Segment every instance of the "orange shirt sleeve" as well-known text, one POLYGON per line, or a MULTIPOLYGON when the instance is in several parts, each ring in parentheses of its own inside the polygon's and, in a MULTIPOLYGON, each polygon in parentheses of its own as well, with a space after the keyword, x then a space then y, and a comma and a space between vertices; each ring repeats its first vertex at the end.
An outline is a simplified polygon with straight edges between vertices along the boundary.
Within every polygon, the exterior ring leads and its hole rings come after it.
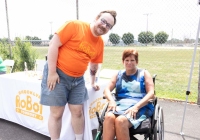
POLYGON ((70 40, 73 35, 75 31, 74 29, 73 31, 74 27, 74 23, 70 21, 68 21, 57 30, 56 34, 58 34, 61 42, 62 44, 66 44, 67 41, 70 40))

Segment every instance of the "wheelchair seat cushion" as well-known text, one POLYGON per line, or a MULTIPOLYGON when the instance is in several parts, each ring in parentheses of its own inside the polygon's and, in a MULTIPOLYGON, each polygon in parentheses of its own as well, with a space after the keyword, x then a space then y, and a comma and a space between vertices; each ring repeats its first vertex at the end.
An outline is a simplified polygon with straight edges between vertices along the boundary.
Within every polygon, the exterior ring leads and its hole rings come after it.
POLYGON ((145 134, 150 133, 151 129, 151 118, 147 118, 146 120, 142 121, 142 122, 138 127, 137 129, 132 128, 134 127, 129 128, 129 131, 130 135, 141 134, 145 134))

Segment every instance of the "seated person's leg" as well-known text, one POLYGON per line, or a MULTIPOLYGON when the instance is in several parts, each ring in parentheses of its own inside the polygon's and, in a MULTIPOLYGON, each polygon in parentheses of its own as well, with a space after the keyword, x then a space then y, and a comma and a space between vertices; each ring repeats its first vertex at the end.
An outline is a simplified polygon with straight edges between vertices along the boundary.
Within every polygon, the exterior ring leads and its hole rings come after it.
POLYGON ((122 115, 118 116, 115 120, 115 124, 116 132, 117 140, 128 140, 130 139, 129 132, 129 128, 133 126, 132 125, 129 121, 125 116, 120 116, 122 115))
POLYGON ((116 116, 111 112, 109 112, 105 114, 105 119, 103 123, 103 140, 113 140, 115 136, 115 122, 116 116))

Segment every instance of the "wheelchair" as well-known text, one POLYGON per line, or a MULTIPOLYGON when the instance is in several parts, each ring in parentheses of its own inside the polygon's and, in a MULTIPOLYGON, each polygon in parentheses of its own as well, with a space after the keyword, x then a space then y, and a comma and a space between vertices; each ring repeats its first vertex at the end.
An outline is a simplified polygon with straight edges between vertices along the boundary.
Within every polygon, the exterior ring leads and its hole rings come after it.
MULTIPOLYGON (((129 130, 130 140, 139 140, 133 136, 137 134, 145 136, 144 137, 144 140, 164 140, 164 115, 162 107, 157 103, 157 97, 155 97, 155 99, 151 101, 154 105, 155 108, 154 113, 150 118, 148 118, 141 123, 138 127, 137 129, 132 128, 134 127, 129 128, 129 130)), ((96 140, 102 140, 103 128, 103 124, 104 118, 108 105, 108 103, 106 103, 100 115, 99 114, 97 111, 96 114, 99 124, 99 128, 98 126, 97 133, 95 139, 96 140)), ((153 75, 153 80, 155 86, 155 81, 156 75, 153 75)), ((106 99, 105 97, 102 98, 106 99)), ((155 90, 154 93, 155 95, 155 90)))

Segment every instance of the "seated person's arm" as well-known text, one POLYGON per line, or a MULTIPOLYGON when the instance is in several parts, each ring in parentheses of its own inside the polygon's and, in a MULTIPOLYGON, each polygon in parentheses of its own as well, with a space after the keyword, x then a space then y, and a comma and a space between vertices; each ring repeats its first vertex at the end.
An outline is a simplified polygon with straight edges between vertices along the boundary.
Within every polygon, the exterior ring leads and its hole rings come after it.
POLYGON ((155 98, 154 93, 154 84, 152 78, 150 74, 146 69, 144 73, 145 81, 145 86, 147 94, 146 95, 143 99, 134 106, 134 108, 137 108, 138 110, 147 104, 148 104, 149 101, 155 98))
POLYGON ((118 72, 114 74, 111 79, 109 83, 108 84, 108 85, 105 89, 103 93, 105 98, 108 100, 109 104, 107 111, 107 113, 110 109, 111 110, 115 111, 116 109, 116 104, 114 100, 111 92, 114 90, 116 84, 117 78, 117 76, 118 72))

